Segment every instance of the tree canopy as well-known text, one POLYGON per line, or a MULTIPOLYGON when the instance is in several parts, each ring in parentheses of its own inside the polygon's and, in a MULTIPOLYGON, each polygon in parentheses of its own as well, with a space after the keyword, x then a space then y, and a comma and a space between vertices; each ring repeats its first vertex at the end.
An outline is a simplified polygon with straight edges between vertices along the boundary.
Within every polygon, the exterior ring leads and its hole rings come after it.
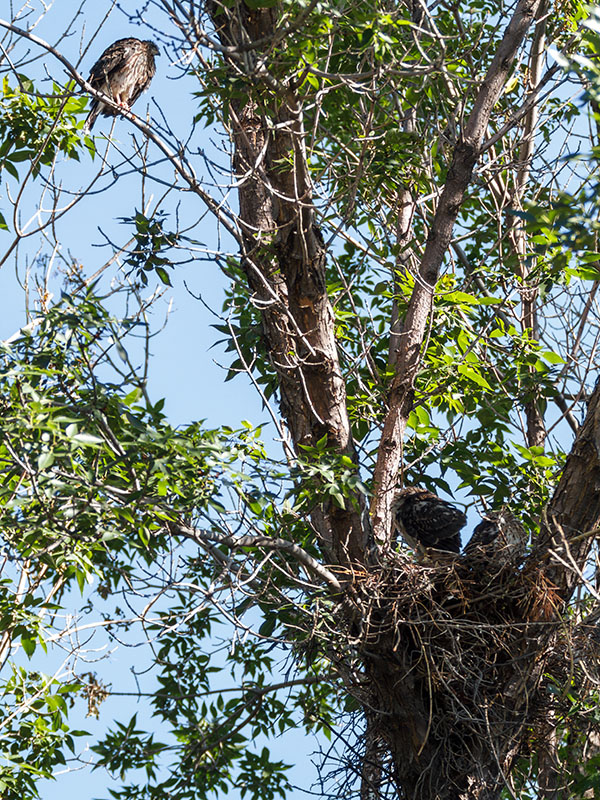
POLYGON ((0 21, 0 266, 14 269, 25 312, 18 331, 0 330, 0 509, 2 548, 0 591, 0 793, 7 798, 40 798, 46 780, 83 767, 110 775, 108 794, 118 800, 202 800, 227 794, 261 800, 300 795, 289 776, 299 730, 323 743, 311 792, 323 797, 473 800, 600 797, 598 532, 600 528, 600 396, 596 368, 599 331, 600 14, 580 3, 518 0, 509 4, 371 0, 149 0, 136 10, 97 1, 98 27, 85 27, 81 13, 29 0, 0 21), (190 392, 191 422, 169 419, 169 399, 152 394, 153 345, 162 335, 161 302, 185 295, 204 307, 203 287, 219 280, 224 288, 205 342, 192 345, 189 375, 197 373, 196 352, 216 344, 226 362, 222 377, 239 395, 239 413, 217 425, 202 422, 209 385, 168 387, 173 394, 190 392), (454 554, 403 542, 393 513, 397 490, 424 487, 469 514, 462 545, 483 517, 498 536, 454 554), (151 91, 130 111, 87 83, 88 70, 105 45, 124 35, 154 40, 161 51, 151 91), (104 700, 127 695, 111 676, 104 646, 130 651, 139 711, 106 720, 104 700), (116 108, 117 117, 83 130, 91 95, 116 108), (83 705, 106 726, 88 752, 89 735, 72 723, 83 705), (261 400, 261 425, 244 421, 248 391, 261 400))

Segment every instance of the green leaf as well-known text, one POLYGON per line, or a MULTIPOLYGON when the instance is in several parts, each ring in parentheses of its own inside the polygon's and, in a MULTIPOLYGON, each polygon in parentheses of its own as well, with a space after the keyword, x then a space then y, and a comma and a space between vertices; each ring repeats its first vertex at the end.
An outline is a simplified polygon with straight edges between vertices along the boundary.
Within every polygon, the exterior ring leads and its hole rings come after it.
POLYGON ((452 291, 454 292, 444 293, 442 296, 445 301, 459 304, 472 305, 480 304, 481 300, 476 296, 460 291, 452 291))
POLYGON ((551 364, 564 364, 565 360, 557 353, 550 351, 541 351, 539 354, 541 358, 542 358, 546 361, 551 364))
POLYGON ((92 434, 84 433, 78 433, 70 437, 70 438, 73 443, 78 444, 83 446, 90 445, 100 445, 104 444, 104 440, 101 438, 92 434))
POLYGON ((155 270, 156 273, 162 282, 162 283, 167 285, 172 286, 170 278, 166 270, 162 267, 156 267, 155 270))
POLYGON ((54 464, 55 458, 52 452, 48 451, 43 453, 39 456, 37 461, 39 469, 43 470, 49 468, 54 464))
POLYGON ((21 644, 26 655, 30 658, 34 653, 36 649, 36 642, 34 638, 21 637, 21 644))
POLYGON ((127 363, 128 359, 127 353, 125 349, 122 345, 118 337, 114 336, 113 335, 112 339, 116 349, 119 356, 123 362, 127 363))
POLYGON ((472 367, 465 364, 459 364, 457 368, 458 373, 462 375, 477 385, 487 390, 491 391, 491 386, 483 376, 476 370, 472 367))
POLYGON ((276 626, 277 622, 275 615, 269 615, 261 625, 259 629, 259 635, 266 637, 270 637, 274 631, 276 626))

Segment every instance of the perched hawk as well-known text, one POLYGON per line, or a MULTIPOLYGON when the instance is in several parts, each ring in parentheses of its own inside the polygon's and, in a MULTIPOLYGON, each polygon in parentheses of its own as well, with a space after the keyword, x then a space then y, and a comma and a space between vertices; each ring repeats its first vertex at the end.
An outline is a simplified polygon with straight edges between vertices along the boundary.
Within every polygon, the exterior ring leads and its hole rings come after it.
POLYGON ((415 487, 409 487, 399 491, 394 500, 392 508, 398 530, 409 544, 413 546, 417 543, 423 546, 456 553, 460 553, 460 531, 468 520, 463 512, 426 489, 415 487))
POLYGON ((518 560, 524 553, 527 543, 528 536, 526 531, 509 509, 504 507, 499 511, 488 512, 483 519, 475 528, 472 536, 465 548, 465 555, 472 556, 479 554, 489 558, 493 556, 495 560, 501 563, 518 560))
MULTIPOLYGON (((116 41, 105 50, 92 68, 89 79, 91 86, 104 93, 125 109, 129 110, 140 94, 148 88, 156 70, 154 57, 160 53, 153 41, 125 38, 116 41)), ((94 97, 91 104, 91 110, 84 127, 84 132, 90 132, 99 114, 106 116, 116 116, 120 113, 94 97)))

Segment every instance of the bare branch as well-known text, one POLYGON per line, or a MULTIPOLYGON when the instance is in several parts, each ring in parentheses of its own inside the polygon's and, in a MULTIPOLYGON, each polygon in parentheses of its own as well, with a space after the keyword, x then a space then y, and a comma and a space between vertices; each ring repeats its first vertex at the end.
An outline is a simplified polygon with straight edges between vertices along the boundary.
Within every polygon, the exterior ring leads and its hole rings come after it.
POLYGON ((219 543, 233 549, 252 547, 288 553, 311 572, 326 582, 329 587, 337 592, 342 591, 342 586, 333 573, 322 565, 298 545, 288 540, 266 536, 256 535, 230 536, 213 531, 200 530, 178 523, 170 523, 169 527, 174 535, 184 536, 195 541, 219 543))

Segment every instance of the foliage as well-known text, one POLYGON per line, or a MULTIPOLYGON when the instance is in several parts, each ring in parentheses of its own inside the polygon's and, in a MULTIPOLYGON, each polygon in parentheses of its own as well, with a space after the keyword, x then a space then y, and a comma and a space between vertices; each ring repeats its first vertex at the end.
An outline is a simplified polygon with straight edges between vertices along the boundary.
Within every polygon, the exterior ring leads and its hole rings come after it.
MULTIPOLYGON (((40 778, 50 778, 58 765, 66 765, 65 751, 75 752, 77 737, 85 736, 85 732, 72 729, 67 722, 69 702, 72 694, 81 688, 77 682, 64 682, 31 670, 13 666, 12 676, 2 682, 1 691, 2 695, 1 710, 3 749, 3 763, 0 769, 0 786, 5 797, 35 798, 39 796, 37 785, 40 778)), ((25 640, 22 635, 21 642, 25 650, 25 640)))
MULTIPOLYGON (((7 75, 3 78, 0 102, 0 174, 4 170, 17 181, 22 180, 23 174, 19 175, 19 166, 29 165, 26 172, 30 171, 33 177, 38 177, 41 167, 50 167, 59 154, 78 161, 82 145, 80 129, 83 123, 80 118, 87 102, 86 98, 73 96, 74 83, 62 87, 54 83, 50 94, 44 95, 36 92, 33 82, 23 74, 17 74, 18 86, 12 86, 7 75)), ((93 156, 94 145, 92 140, 86 139, 86 146, 93 156)), ((7 229, 6 221, 0 212, 0 229, 7 229)))
MULTIPOLYGON (((432 282, 420 270, 435 233, 443 188, 457 171, 463 133, 505 30, 495 3, 477 0, 465 8, 434 4, 424 16, 417 7, 379 2, 246 2, 242 16, 250 27, 272 13, 272 35, 235 47, 224 47, 215 28, 231 7, 155 1, 144 7, 192 101, 174 121, 153 110, 152 140, 110 141, 88 185, 109 193, 131 173, 140 176, 140 196, 114 227, 104 204, 101 234, 111 253, 98 271, 64 254, 61 191, 91 204, 93 193, 69 185, 70 169, 84 148, 93 157, 81 169, 95 169, 95 140, 81 135, 86 99, 73 93, 76 84, 26 78, 27 54, 5 61, 0 113, 0 171, 14 212, 0 217, 0 226, 15 236, 4 257, 27 262, 28 324, 2 345, 0 364, 0 514, 4 561, 0 589, 0 728, 3 738, 0 791, 8 799, 43 797, 43 779, 87 760, 68 715, 94 684, 105 731, 92 746, 92 768, 112 777, 112 798, 198 800, 230 793, 256 800, 290 796, 293 751, 281 757, 276 738, 300 732, 331 742, 341 776, 332 790, 321 775, 322 795, 356 796, 373 704, 367 692, 369 658, 387 664, 377 646, 402 632, 416 654, 427 640, 430 646, 411 674, 426 666, 432 699, 470 675, 482 642, 499 654, 519 645, 520 621, 537 589, 556 611, 555 586, 522 559, 490 577, 484 566, 467 580, 461 566, 414 564, 414 553, 396 541, 375 572, 367 506, 377 500, 376 466, 389 443, 381 437, 399 381, 397 355, 414 298, 424 288, 432 294, 406 416, 399 481, 457 498, 476 525, 478 514, 508 506, 525 527, 533 553, 590 393, 600 328, 595 296, 600 279, 598 236, 598 16, 575 2, 550 7, 534 27, 551 39, 564 71, 543 64, 548 88, 529 116, 536 53, 528 38, 507 75, 470 180, 456 212, 452 237, 432 282), (162 291, 175 297, 202 267, 222 270, 228 282, 213 328, 228 360, 225 380, 241 394, 248 375, 272 423, 266 434, 251 422, 171 424, 165 400, 152 398, 147 370, 157 326, 153 314, 162 291), (321 278, 327 298, 351 443, 338 447, 335 428, 304 384, 319 355, 295 329, 317 303, 321 278), (87 647, 77 637, 88 625, 102 645, 122 643, 144 654, 134 666, 139 697, 148 699, 152 723, 126 708, 109 723, 99 700, 120 695, 120 687, 102 683, 103 662, 87 687, 81 673, 87 647), (305 176, 309 188, 295 205, 326 251, 316 288, 291 315, 285 304, 303 277, 286 273, 285 247, 293 237, 286 204, 305 176), (445 638, 444 623, 478 593, 497 601, 492 622, 466 611, 464 673, 449 666, 457 639, 445 638), (365 563, 348 565, 331 544, 336 523, 354 515, 364 522, 365 563), (38 239, 19 228, 24 196, 40 190, 38 239), (244 203, 229 196, 254 182, 261 188, 261 207, 249 225, 244 203), (310 401, 296 419, 282 385, 291 374, 310 401), (70 648, 67 667, 49 676, 37 668, 60 647, 70 648), (293 106, 294 145, 276 150, 293 106), (263 136, 266 143, 252 165, 239 154, 263 136), (63 285, 42 267, 61 252, 63 285), (287 350, 275 351, 272 332, 286 336, 287 350), (31 300, 30 270, 35 271, 39 299, 31 300), (403 616, 389 635, 389 609, 403 616), (207 212, 215 215, 215 233, 205 234, 207 212), (165 187, 164 196, 149 195, 148 185, 165 187), (588 106, 592 132, 582 129, 588 106), (276 183, 291 175, 285 194, 276 183), (351 618, 352 602, 366 613, 351 618), (354 580, 344 598, 339 585, 354 580), (538 150, 526 154, 528 136, 538 150), (499 602, 496 578, 506 591, 499 602)), ((578 694, 558 668, 539 679, 552 714, 563 778, 573 799, 596 787, 598 754, 582 744, 587 730, 597 724, 596 695, 587 682, 578 694)), ((542 734, 533 727, 521 736, 506 796, 539 796, 542 734)), ((569 635, 593 607, 586 575, 560 623, 569 635)), ((382 763, 381 797, 396 791, 390 754, 382 763)), ((393 642, 390 675, 401 660, 400 637, 393 642)), ((208 384, 193 399, 200 417, 208 384)))
MULTIPOLYGON (((44 594, 67 600, 73 585, 87 596, 91 584, 108 603, 140 572, 168 557, 172 542, 164 523, 177 519, 203 519, 218 530, 226 528, 225 488, 248 500, 249 512, 267 535, 276 534, 283 521, 275 493, 270 501, 267 485, 280 479, 280 467, 270 464, 256 432, 248 425, 240 430, 209 431, 194 423, 178 431, 167 424, 160 402, 152 406, 143 401, 144 387, 131 369, 124 341, 143 324, 138 317, 115 319, 92 289, 64 297, 5 348, 0 374, 3 423, 0 457, 3 536, 18 570, 35 578, 35 590, 18 599, 11 579, 2 582, 4 642, 19 643, 29 659, 40 645, 46 651, 53 627, 42 623, 44 616, 57 613, 61 606, 43 599, 44 594)), ((94 750, 101 758, 95 763, 123 776, 143 765, 153 792, 172 792, 183 798, 205 797, 234 785, 251 797, 285 795, 285 763, 271 759, 268 748, 247 750, 248 742, 295 725, 293 712, 265 685, 263 671, 275 669, 268 640, 278 622, 296 623, 293 605, 275 607, 265 580, 263 607, 273 622, 261 631, 265 643, 236 647, 225 664, 217 668, 209 655, 202 655, 203 642, 212 636, 216 617, 204 601, 190 614, 188 593, 176 586, 194 585, 204 594, 222 570, 183 550, 180 576, 166 592, 159 614, 146 624, 149 635, 158 636, 155 712, 169 727, 177 744, 161 745, 135 729, 135 720, 118 725, 94 750), (239 698, 217 692, 213 702, 199 700, 212 692, 213 673, 225 670, 241 688, 239 698), (164 773, 174 749, 179 755, 165 780, 164 773), (192 764, 197 780, 188 782, 192 764)), ((5 718, 17 705, 19 728, 5 731, 13 753, 2 771, 6 796, 36 796, 34 778, 51 775, 53 766, 65 762, 64 745, 74 751, 73 735, 63 718, 67 713, 62 693, 81 689, 81 683, 66 684, 19 669, 3 688, 5 718), (15 701, 17 676, 21 687, 15 701)), ((294 694, 308 728, 320 727, 330 715, 329 690, 300 683, 294 694)), ((112 796, 133 797, 143 789, 128 788, 112 796)), ((298 524, 287 500, 287 526, 298 524)), ((235 601, 231 613, 242 616, 244 608, 235 601)), ((125 630, 132 622, 117 611, 125 630)))

